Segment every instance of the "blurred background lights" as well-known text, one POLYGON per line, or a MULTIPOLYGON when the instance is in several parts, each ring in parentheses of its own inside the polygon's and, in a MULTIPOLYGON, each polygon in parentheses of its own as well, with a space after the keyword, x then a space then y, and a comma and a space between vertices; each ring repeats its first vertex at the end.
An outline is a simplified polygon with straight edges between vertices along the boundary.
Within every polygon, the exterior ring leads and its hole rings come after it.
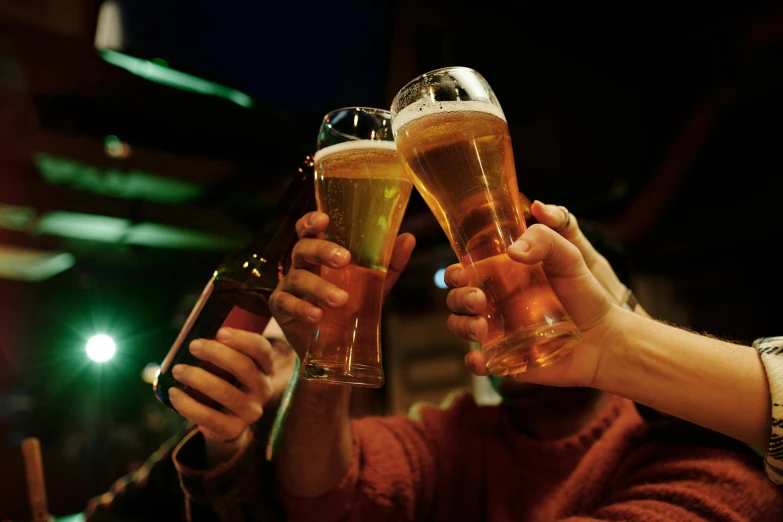
POLYGON ((114 135, 109 135, 104 138, 104 151, 107 156, 117 159, 127 159, 131 154, 132 150, 128 143, 120 139, 114 135))
POLYGON ((445 281, 445 275, 446 269, 442 268, 435 272, 434 278, 434 282, 437 287, 443 289, 447 288, 445 281))
POLYGON ((114 341, 110 336, 103 334, 99 334, 90 338, 87 343, 86 348, 87 355, 92 361, 100 363, 106 362, 112 359, 116 352, 116 345, 114 341))
POLYGON ((157 376, 160 371, 160 365, 155 362, 149 362, 144 368, 141 373, 142 380, 147 383, 152 384, 155 380, 157 376))

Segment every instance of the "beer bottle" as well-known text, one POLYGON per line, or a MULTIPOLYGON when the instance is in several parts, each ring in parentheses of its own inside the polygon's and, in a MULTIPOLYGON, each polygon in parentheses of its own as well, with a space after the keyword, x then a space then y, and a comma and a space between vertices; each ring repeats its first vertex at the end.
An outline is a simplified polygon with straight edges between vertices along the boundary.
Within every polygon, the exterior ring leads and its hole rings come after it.
POLYGON ((271 215, 254 241, 247 246, 227 255, 214 272, 161 365, 153 384, 154 392, 160 401, 170 407, 169 392, 170 387, 180 388, 194 399, 219 410, 219 405, 201 393, 176 381, 170 371, 173 366, 180 363, 200 367, 232 383, 236 383, 232 375, 212 364, 198 359, 190 353, 189 346, 194 339, 214 339, 219 329, 223 326, 262 333, 272 316, 267 301, 290 264, 290 253, 297 239, 295 228, 296 221, 307 212, 315 209, 313 157, 307 156, 271 215))

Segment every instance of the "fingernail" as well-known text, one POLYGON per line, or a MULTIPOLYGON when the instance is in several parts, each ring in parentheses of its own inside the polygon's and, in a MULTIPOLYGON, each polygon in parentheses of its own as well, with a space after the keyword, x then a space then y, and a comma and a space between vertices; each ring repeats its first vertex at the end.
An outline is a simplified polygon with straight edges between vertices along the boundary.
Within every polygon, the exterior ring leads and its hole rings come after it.
POLYGON ((473 320, 469 322, 468 329, 470 333, 471 334, 475 335, 477 327, 477 320, 473 320))
POLYGON ((531 246, 526 240, 520 238, 512 244, 509 248, 509 250, 514 250, 521 253, 530 250, 531 246))
POLYGON ((468 293, 465 297, 465 301, 467 305, 471 308, 473 308, 475 303, 476 295, 477 292, 474 290, 468 293))
POLYGON ((469 361, 470 351, 469 353, 465 355, 464 360, 465 365, 470 369, 472 367, 469 361))
POLYGON ((333 289, 329 295, 329 300, 333 305, 345 299, 348 294, 344 291, 340 289, 333 289))
POLYGON ((461 269, 456 269, 452 272, 451 277, 452 283, 455 285, 459 285, 459 280, 461 272, 461 269))
POLYGON ((179 365, 175 365, 172 369, 172 374, 175 378, 179 379, 184 373, 184 369, 183 366, 178 364, 179 365))
POLYGON ((182 391, 177 388, 173 387, 169 389, 168 394, 170 400, 177 402, 181 397, 182 391))
POLYGON ((320 317, 320 309, 313 307, 308 311, 308 315, 310 319, 314 320, 318 320, 320 317))
POLYGON ((313 215, 311 214, 307 216, 305 220, 305 226, 308 227, 308 228, 313 226, 313 222, 312 224, 313 219, 313 215))
POLYGON ((229 340, 232 336, 233 334, 231 330, 227 328, 222 328, 217 332, 217 336, 218 340, 229 340))
POLYGON ((203 342, 200 340, 193 340, 190 345, 190 349, 191 353, 195 354, 199 352, 200 352, 203 347, 203 342))
POLYGON ((345 250, 336 248, 332 252, 331 259, 334 264, 340 264, 344 262, 347 258, 348 254, 345 250))

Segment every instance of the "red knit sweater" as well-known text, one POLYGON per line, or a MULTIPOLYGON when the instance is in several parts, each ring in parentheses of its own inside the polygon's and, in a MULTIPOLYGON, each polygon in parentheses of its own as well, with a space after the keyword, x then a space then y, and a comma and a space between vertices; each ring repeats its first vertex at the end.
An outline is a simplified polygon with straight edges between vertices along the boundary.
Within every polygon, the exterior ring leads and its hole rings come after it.
POLYGON ((421 407, 412 418, 366 418, 353 423, 355 441, 353 461, 347 474, 337 488, 317 499, 301 499, 279 492, 290 521, 453 521, 583 521, 590 520, 635 521, 783 521, 783 494, 764 476, 759 457, 722 439, 719 445, 705 432, 695 441, 691 432, 656 427, 642 419, 632 402, 614 397, 602 415, 578 434, 556 441, 538 441, 513 431, 502 407, 478 407, 469 395, 460 396, 447 408, 421 407))

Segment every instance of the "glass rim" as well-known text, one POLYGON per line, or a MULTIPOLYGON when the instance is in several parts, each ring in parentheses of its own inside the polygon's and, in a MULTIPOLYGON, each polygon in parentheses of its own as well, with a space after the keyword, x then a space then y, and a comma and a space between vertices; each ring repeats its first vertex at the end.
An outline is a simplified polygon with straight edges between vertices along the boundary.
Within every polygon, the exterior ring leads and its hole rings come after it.
POLYGON ((354 111, 363 112, 371 114, 387 114, 391 118, 391 111, 387 109, 383 109, 375 107, 359 106, 346 106, 344 107, 338 108, 331 110, 324 114, 323 119, 334 113, 345 111, 354 111))
POLYGON ((331 143, 326 134, 330 135, 336 138, 338 142, 359 141, 395 142, 392 130, 391 132, 392 116, 391 111, 375 107, 353 106, 347 106, 329 111, 323 116, 316 144, 316 157, 318 152, 337 143, 331 143), (347 117, 353 118, 355 123, 360 118, 368 123, 372 129, 372 136, 340 131, 338 123, 333 123, 333 118, 340 114, 340 119, 347 117))
POLYGON ((436 73, 440 73, 448 71, 461 70, 466 70, 478 74, 478 71, 470 67, 464 66, 448 66, 431 70, 424 73, 420 74, 413 79, 406 83, 403 87, 398 90, 393 99, 392 106, 400 94, 414 84, 426 77, 435 75, 436 73))

